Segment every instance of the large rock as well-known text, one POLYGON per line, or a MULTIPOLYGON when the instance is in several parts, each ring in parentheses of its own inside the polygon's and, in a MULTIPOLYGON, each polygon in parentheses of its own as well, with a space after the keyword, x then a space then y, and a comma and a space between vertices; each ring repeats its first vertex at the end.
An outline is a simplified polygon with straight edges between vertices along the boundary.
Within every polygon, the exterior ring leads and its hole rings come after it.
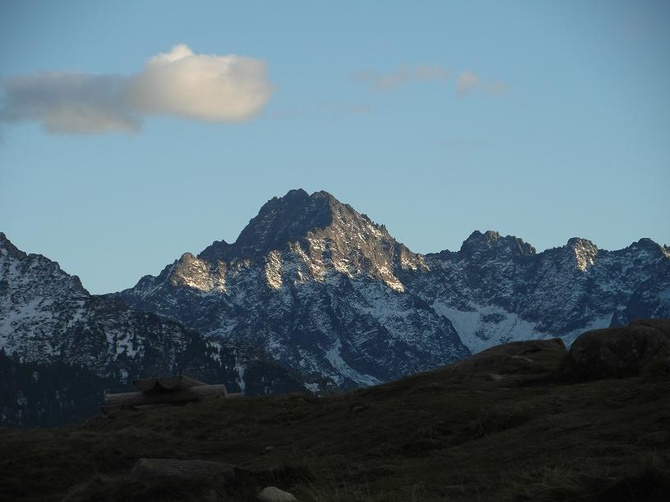
POLYGON ((599 329, 588 331, 579 336, 573 344, 569 353, 573 376, 582 379, 588 379, 633 376, 639 375, 651 364, 657 362, 670 364, 670 319, 645 319, 631 322, 628 326, 599 329))
POLYGON ((461 376, 470 376, 483 375, 492 376, 531 371, 538 369, 539 361, 538 354, 546 351, 566 353, 566 346, 560 338, 545 340, 535 340, 512 342, 487 349, 465 360, 448 366, 450 371, 461 376))
POLYGON ((662 318, 658 318, 654 319, 636 319, 629 323, 629 327, 640 326, 646 326, 655 328, 670 336, 670 319, 662 318))

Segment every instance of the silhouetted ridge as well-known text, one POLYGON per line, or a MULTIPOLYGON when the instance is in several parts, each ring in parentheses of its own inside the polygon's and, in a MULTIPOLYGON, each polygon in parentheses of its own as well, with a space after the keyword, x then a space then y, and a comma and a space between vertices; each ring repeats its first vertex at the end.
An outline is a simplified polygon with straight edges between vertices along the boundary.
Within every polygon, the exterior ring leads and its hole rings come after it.
POLYGON ((645 250, 651 252, 657 252, 663 249, 668 249, 667 246, 662 246, 649 238, 641 238, 636 242, 632 243, 629 248, 637 250, 645 250))
POLYGON ((15 246, 13 244, 6 236, 3 232, 0 232, 0 250, 6 250, 8 255, 20 258, 24 258, 28 255, 26 253, 20 250, 15 246))
POLYGON ((489 230, 484 233, 475 230, 462 245, 460 252, 467 256, 471 256, 492 251, 499 252, 507 251, 514 255, 522 256, 535 255, 536 251, 535 248, 521 239, 514 236, 509 236, 501 237, 498 232, 489 230))
POLYGON ((224 240, 219 241, 215 241, 209 246, 200 253, 198 254, 198 258, 212 262, 225 259, 230 255, 233 245, 229 244, 224 240))

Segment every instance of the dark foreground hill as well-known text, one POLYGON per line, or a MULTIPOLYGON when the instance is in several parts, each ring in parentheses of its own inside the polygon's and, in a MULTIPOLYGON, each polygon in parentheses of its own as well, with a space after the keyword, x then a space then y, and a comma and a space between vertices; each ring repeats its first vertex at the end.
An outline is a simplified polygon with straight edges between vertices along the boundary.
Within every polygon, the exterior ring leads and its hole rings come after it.
POLYGON ((667 365, 651 364, 636 376, 585 381, 585 376, 573 372, 561 341, 513 343, 439 370, 414 376, 393 383, 357 390, 337 397, 315 398, 306 394, 214 401, 178 407, 122 412, 107 418, 99 417, 74 430, 0 430, 0 499, 23 501, 252 501, 264 486, 273 485, 294 494, 299 501, 670 501, 670 382, 667 365), (128 475, 141 458, 215 461, 237 466, 222 473, 193 479, 128 475))

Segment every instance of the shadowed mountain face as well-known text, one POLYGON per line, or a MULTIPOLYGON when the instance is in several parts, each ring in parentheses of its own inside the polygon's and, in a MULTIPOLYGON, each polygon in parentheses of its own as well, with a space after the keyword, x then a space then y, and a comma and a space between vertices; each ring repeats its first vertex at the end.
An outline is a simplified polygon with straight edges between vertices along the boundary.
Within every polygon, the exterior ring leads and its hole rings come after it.
POLYGON ((539 253, 521 239, 492 232, 474 232, 456 253, 448 251, 421 256, 395 240, 384 228, 327 193, 294 190, 265 204, 233 244, 217 241, 196 256, 187 253, 156 277, 148 276, 119 296, 134 306, 172 318, 212 339, 250 343, 265 348, 274 358, 306 375, 326 375, 343 387, 380 382, 447 363, 505 341, 560 337, 569 343, 583 330, 628 323, 632 317, 669 316, 670 306, 662 293, 670 288, 669 278, 661 272, 670 264, 670 250, 645 238, 620 251, 602 251, 586 239, 573 238, 564 246, 539 253))
POLYGON ((200 257, 208 259, 230 259, 234 257, 246 257, 252 255, 262 255, 289 243, 297 241, 310 232, 326 228, 333 223, 333 206, 338 204, 334 198, 325 192, 316 193, 312 198, 303 189, 289 191, 282 199, 275 197, 264 205, 257 216, 251 220, 239 236, 234 246, 220 247, 217 242, 200 253, 200 257))
POLYGON ((122 299, 110 295, 92 296, 83 288, 78 278, 67 274, 54 262, 40 255, 26 254, 18 249, 0 232, 0 381, 0 424, 27 425, 61 425, 88 415, 100 405, 105 390, 123 390, 134 379, 155 375, 185 373, 207 382, 225 383, 233 391, 242 389, 252 395, 291 391, 304 388, 299 376, 278 365, 259 349, 243 345, 229 347, 216 340, 206 339, 194 330, 150 312, 142 312, 130 307, 122 299))
POLYGON ((557 336, 569 344, 583 331, 615 325, 624 325, 638 317, 664 317, 670 313, 670 305, 662 293, 670 288, 669 278, 664 272, 670 265, 670 250, 644 238, 622 250, 612 251, 600 250, 588 240, 576 238, 570 240, 566 246, 538 253, 531 247, 512 237, 500 237, 496 232, 475 232, 457 253, 444 252, 425 256, 430 272, 402 276, 409 288, 452 321, 464 343, 475 352, 506 341, 557 336))

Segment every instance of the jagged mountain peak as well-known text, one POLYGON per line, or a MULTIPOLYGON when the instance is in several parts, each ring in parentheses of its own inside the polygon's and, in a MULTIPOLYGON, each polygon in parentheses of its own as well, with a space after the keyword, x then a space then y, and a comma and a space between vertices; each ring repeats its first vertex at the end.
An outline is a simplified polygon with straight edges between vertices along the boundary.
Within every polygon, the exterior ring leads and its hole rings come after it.
POLYGON ((204 259, 197 257, 190 253, 184 253, 169 269, 169 273, 166 277, 172 286, 185 286, 191 289, 205 292, 210 291, 225 291, 225 267, 212 266, 210 262, 204 259))
POLYGON ((332 223, 333 215, 334 198, 323 192, 316 193, 311 196, 301 189, 289 191, 284 197, 275 197, 262 206, 257 216, 253 218, 240 234, 235 243, 236 249, 240 254, 252 254, 259 253, 264 254, 271 250, 280 249, 290 242, 294 242, 305 236, 307 232, 317 229, 323 229, 332 223))
POLYGON ((593 248, 597 249, 597 246, 590 240, 579 237, 573 237, 568 240, 567 244, 568 248, 593 248))
MULTIPOLYGON (((89 294, 82 284, 78 276, 68 274, 62 270, 58 262, 51 260, 40 254, 26 253, 17 248, 4 234, 0 232, 0 287, 6 290, 13 285, 18 289, 16 295, 26 298, 33 293, 35 288, 44 291, 48 290, 57 291, 67 291, 80 296, 89 294)), ((4 320, 0 310, 0 322, 4 320)))
POLYGON ((7 237, 3 232, 0 232, 0 254, 4 256, 9 255, 20 259, 26 257, 27 255, 26 253, 18 249, 7 237))
POLYGON ((212 262, 215 262, 219 259, 221 259, 230 255, 233 245, 229 244, 224 239, 219 241, 215 241, 209 246, 196 256, 200 259, 205 260, 212 262))
POLYGON ((648 238, 642 238, 624 249, 617 252, 628 257, 629 260, 636 263, 647 262, 652 263, 659 262, 666 262, 670 257, 670 247, 656 243, 656 242, 648 238))
POLYGON ((562 253, 567 253, 571 260, 575 260, 578 269, 583 272, 592 267, 601 257, 613 254, 618 255, 627 256, 629 260, 637 262, 642 261, 654 262, 665 259, 670 258, 670 251, 667 246, 663 246, 648 238, 642 238, 623 249, 615 251, 608 251, 599 249, 593 242, 587 239, 576 237, 569 239, 567 245, 556 250, 562 253))
POLYGON ((396 273, 401 270, 427 269, 424 258, 410 250, 391 236, 383 225, 375 224, 367 215, 359 213, 351 206, 340 202, 328 192, 320 191, 309 194, 301 189, 295 189, 280 197, 274 197, 262 206, 257 216, 252 219, 233 244, 217 240, 196 256, 187 253, 162 271, 156 284, 152 278, 143 278, 137 286, 148 294, 159 283, 205 293, 215 292, 222 293, 230 292, 229 285, 234 283, 242 269, 259 267, 266 287, 274 290, 286 285, 315 281, 322 282, 329 276, 366 277, 380 281, 396 291, 403 291, 404 287, 396 273))
POLYGON ((593 266, 599 253, 599 248, 589 240, 577 237, 569 238, 566 248, 576 261, 577 267, 582 273, 592 266, 593 266))
POLYGON ((306 249, 315 238, 326 239, 330 244, 337 240, 341 252, 353 248, 368 247, 374 241, 378 246, 383 241, 383 248, 395 247, 399 244, 388 232, 384 226, 375 224, 367 215, 359 213, 350 205, 342 203, 326 191, 320 191, 309 194, 303 189, 290 190, 284 197, 274 197, 262 206, 259 212, 242 231, 234 244, 229 244, 224 241, 216 241, 197 256, 214 264, 218 261, 230 261, 235 259, 260 258, 272 252, 285 250, 297 244, 306 249))
POLYGON ((290 190, 284 197, 274 197, 264 204, 256 217, 252 218, 246 227, 242 231, 233 245, 223 241, 216 241, 199 254, 198 258, 214 263, 218 260, 229 260, 234 258, 264 255, 271 251, 283 248, 290 242, 294 242, 305 236, 308 231, 318 228, 326 228, 332 221, 332 215, 331 206, 339 203, 327 192, 318 192, 310 195, 303 189, 290 190))
MULTIPOLYGON (((381 231, 382 227, 375 225, 364 215, 359 214, 351 206, 342 203, 329 193, 324 191, 313 192, 310 196, 304 189, 293 189, 282 197, 275 197, 264 204, 258 213, 241 232, 233 246, 216 244, 217 251, 233 252, 236 257, 264 255, 271 251, 285 248, 287 244, 297 242, 305 238, 308 234, 321 231, 338 222, 346 221, 350 227, 359 227, 368 223, 381 231)), ((201 253, 201 257, 212 258, 214 249, 208 248, 201 253)))
POLYGON ((482 253, 486 253, 493 251, 497 253, 506 252, 519 256, 527 256, 536 254, 535 248, 518 237, 509 235, 503 237, 497 231, 489 230, 483 233, 476 230, 463 242, 460 252, 467 256, 473 256, 482 253))
POLYGON ((629 247, 630 249, 656 254, 661 253, 667 256, 670 256, 670 248, 667 246, 659 244, 649 238, 642 238, 637 241, 632 243, 629 247))
POLYGON ((326 228, 332 223, 335 214, 342 213, 345 208, 354 213, 351 207, 341 203, 326 191, 319 191, 310 195, 303 189, 293 189, 282 197, 274 197, 264 204, 256 217, 252 218, 248 224, 242 231, 233 245, 223 241, 216 241, 199 254, 198 258, 213 262, 235 258, 266 255, 270 251, 284 248, 288 244, 304 238, 308 232, 326 228))

